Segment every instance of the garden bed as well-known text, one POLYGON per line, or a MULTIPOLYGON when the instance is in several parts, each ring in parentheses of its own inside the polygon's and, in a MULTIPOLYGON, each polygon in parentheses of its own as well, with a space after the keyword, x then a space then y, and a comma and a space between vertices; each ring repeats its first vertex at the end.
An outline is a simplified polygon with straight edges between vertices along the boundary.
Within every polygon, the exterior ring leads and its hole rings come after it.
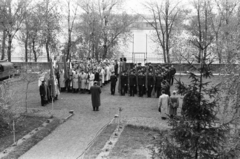
MULTIPOLYGON (((153 129, 141 126, 137 126, 127 125, 124 129, 116 144, 109 154, 108 158, 115 159, 124 159, 128 158, 135 159, 140 159, 151 158, 151 152, 149 148, 149 147, 153 145, 155 140, 155 136, 159 135, 159 130, 155 129, 153 129)), ((110 125, 103 131, 94 143, 93 145, 88 151, 84 157, 84 158, 89 159, 95 159, 101 151, 104 146, 116 128, 116 126, 110 125)))
MULTIPOLYGON (((29 139, 25 141, 21 144, 20 145, 16 145, 15 150, 11 152, 5 157, 2 158, 5 159, 14 159, 19 157, 44 138, 45 137, 51 133, 60 123, 60 120, 55 118, 54 118, 52 122, 47 125, 46 127, 35 134, 29 139)), ((39 127, 44 123, 42 122, 46 122, 48 118, 44 117, 26 116, 21 116, 16 123, 16 141, 20 139, 27 134, 33 130, 39 127)), ((9 147, 13 144, 13 136, 11 131, 7 130, 8 131, 9 131, 8 135, 5 136, 1 138, 0 139, 1 144, 0 145, 0 150, 1 152, 5 149, 9 147)))
POLYGON ((140 159, 151 158, 151 152, 149 148, 149 147, 153 145, 155 137, 153 136, 159 135, 159 130, 153 129, 147 127, 127 125, 121 135, 118 141, 109 156, 109 158, 114 159, 123 159, 127 158, 136 159, 140 159))
POLYGON ((116 128, 118 126, 115 124, 110 124, 112 125, 108 125, 96 139, 94 142, 94 144, 89 148, 84 157, 86 159, 95 159, 101 151, 101 150, 109 139, 112 134, 116 128))

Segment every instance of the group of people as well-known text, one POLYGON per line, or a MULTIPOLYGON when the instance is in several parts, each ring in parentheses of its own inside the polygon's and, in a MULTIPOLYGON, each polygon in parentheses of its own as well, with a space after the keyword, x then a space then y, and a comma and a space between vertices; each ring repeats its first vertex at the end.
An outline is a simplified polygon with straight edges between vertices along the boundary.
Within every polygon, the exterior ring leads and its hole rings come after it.
POLYGON ((160 97, 159 96, 158 105, 158 110, 162 115, 162 119, 166 119, 170 117, 171 118, 176 117, 177 113, 177 109, 179 106, 179 99, 176 94, 176 91, 173 91, 171 96, 168 95, 165 91, 166 90, 162 90, 162 93, 160 97))
POLYGON ((53 72, 51 75, 51 71, 49 71, 42 73, 40 76, 38 84, 39 88, 39 91, 41 99, 41 105, 44 106, 47 104, 52 102, 58 99, 58 97, 60 94, 58 86, 58 82, 53 72))
POLYGON ((126 65, 126 58, 120 58, 120 61, 116 60, 112 60, 98 61, 94 60, 80 61, 73 63, 66 73, 63 68, 54 69, 53 77, 44 75, 44 79, 40 80, 42 82, 39 86, 42 107, 43 106, 48 103, 57 99, 58 95, 62 92, 87 93, 92 94, 92 103, 94 111, 99 111, 98 107, 100 106, 100 99, 101 89, 99 89, 110 82, 110 93, 115 96, 116 90, 116 86, 118 85, 117 89, 120 95, 125 96, 123 95, 129 94, 129 96, 133 96, 137 95, 142 98, 145 94, 148 97, 154 97, 159 98, 158 106, 160 111, 162 107, 168 109, 162 109, 162 112, 166 113, 172 116, 176 115, 176 109, 179 104, 172 104, 177 102, 174 98, 172 101, 172 99, 176 93, 175 91, 171 97, 170 88, 173 83, 174 76, 177 70, 172 66, 159 65, 148 63, 143 66, 138 64, 132 65, 126 65), (165 103, 167 103, 168 107, 164 107, 165 103), (51 89, 54 87, 56 89, 51 89))
POLYGON ((144 66, 134 66, 132 69, 126 70, 120 73, 119 86, 119 91, 121 95, 129 94, 131 96, 137 95, 142 98, 145 94, 148 98, 153 96, 159 98, 160 94, 161 96, 161 91, 164 90, 170 97, 170 87, 173 83, 174 76, 176 72, 176 70, 173 66, 169 66, 155 65, 149 63, 144 66))
POLYGON ((110 79, 112 72, 118 72, 118 69, 115 64, 117 62, 113 61, 105 61, 99 62, 92 60, 89 62, 80 62, 73 64, 72 68, 67 72, 67 76, 63 69, 58 70, 60 71, 56 71, 56 75, 59 82, 59 85, 60 91, 64 91, 78 93, 89 93, 90 95, 90 90, 91 86, 93 86, 95 81, 101 88, 105 85, 110 82, 110 79))

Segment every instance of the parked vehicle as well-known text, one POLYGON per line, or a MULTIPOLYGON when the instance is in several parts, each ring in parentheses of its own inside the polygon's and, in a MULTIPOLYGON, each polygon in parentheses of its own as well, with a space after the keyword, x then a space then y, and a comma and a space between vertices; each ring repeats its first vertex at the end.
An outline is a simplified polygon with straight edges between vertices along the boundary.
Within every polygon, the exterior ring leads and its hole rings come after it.
POLYGON ((1 80, 4 79, 17 75, 18 73, 17 68, 16 70, 13 64, 13 63, 6 61, 0 61, 0 78, 1 80))

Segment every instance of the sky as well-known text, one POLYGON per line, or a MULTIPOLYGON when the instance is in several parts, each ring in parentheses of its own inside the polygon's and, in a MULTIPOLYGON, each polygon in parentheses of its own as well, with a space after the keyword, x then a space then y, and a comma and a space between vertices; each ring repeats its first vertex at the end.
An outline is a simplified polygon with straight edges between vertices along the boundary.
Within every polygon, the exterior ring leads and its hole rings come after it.
MULTIPOLYGON (((162 0, 125 0, 124 7, 128 13, 144 12, 146 12, 146 10, 143 5, 144 3, 148 2, 152 2, 157 1, 161 3, 161 1, 164 1, 162 0)), ((178 4, 185 6, 187 6, 191 4, 189 3, 193 0, 169 0, 170 3, 176 3, 181 2, 178 4)))

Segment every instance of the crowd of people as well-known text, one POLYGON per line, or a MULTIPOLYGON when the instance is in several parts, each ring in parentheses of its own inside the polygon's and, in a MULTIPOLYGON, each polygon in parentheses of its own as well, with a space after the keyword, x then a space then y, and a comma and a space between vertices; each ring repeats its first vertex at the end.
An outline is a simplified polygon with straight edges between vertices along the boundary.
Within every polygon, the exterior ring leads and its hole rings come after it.
MULTIPOLYGON (((126 58, 120 58, 120 60, 110 60, 98 61, 91 59, 74 62, 69 67, 67 72, 64 71, 63 67, 58 66, 53 69, 53 73, 52 78, 50 71, 40 80, 39 89, 42 103, 41 101, 42 106, 48 103, 57 99, 60 92, 85 93, 89 94, 95 90, 100 93, 99 89, 94 87, 102 87, 109 83, 110 83, 110 91, 111 95, 115 95, 116 91, 122 96, 128 95, 132 97, 136 95, 140 97, 146 96, 147 97, 155 97, 160 99, 158 105, 160 109, 164 107, 166 101, 168 103, 166 109, 162 109, 165 114, 176 115, 176 106, 169 107, 172 103, 176 103, 173 99, 176 92, 174 92, 171 98, 170 88, 173 83, 176 70, 173 66, 156 64, 147 63, 143 66, 140 64, 126 64, 126 58)), ((98 109, 94 107, 94 110, 98 110, 98 109)))
POLYGON ((70 67, 69 72, 65 73, 64 69, 59 69, 55 71, 55 74, 59 84, 60 91, 63 92, 84 93, 89 93, 90 95, 90 89, 94 84, 94 82, 98 82, 97 83, 101 88, 110 82, 110 80, 112 72, 120 72, 120 70, 118 70, 118 66, 117 61, 111 60, 107 60, 99 62, 95 60, 89 60, 87 61, 80 61, 73 63, 72 64, 71 69, 70 67))
POLYGON ((41 105, 44 106, 49 103, 53 102, 59 98, 57 97, 61 94, 60 93, 58 85, 58 82, 55 75, 50 73, 52 72, 50 71, 49 71, 42 73, 40 76, 38 84, 39 88, 39 91, 41 99, 41 105))

